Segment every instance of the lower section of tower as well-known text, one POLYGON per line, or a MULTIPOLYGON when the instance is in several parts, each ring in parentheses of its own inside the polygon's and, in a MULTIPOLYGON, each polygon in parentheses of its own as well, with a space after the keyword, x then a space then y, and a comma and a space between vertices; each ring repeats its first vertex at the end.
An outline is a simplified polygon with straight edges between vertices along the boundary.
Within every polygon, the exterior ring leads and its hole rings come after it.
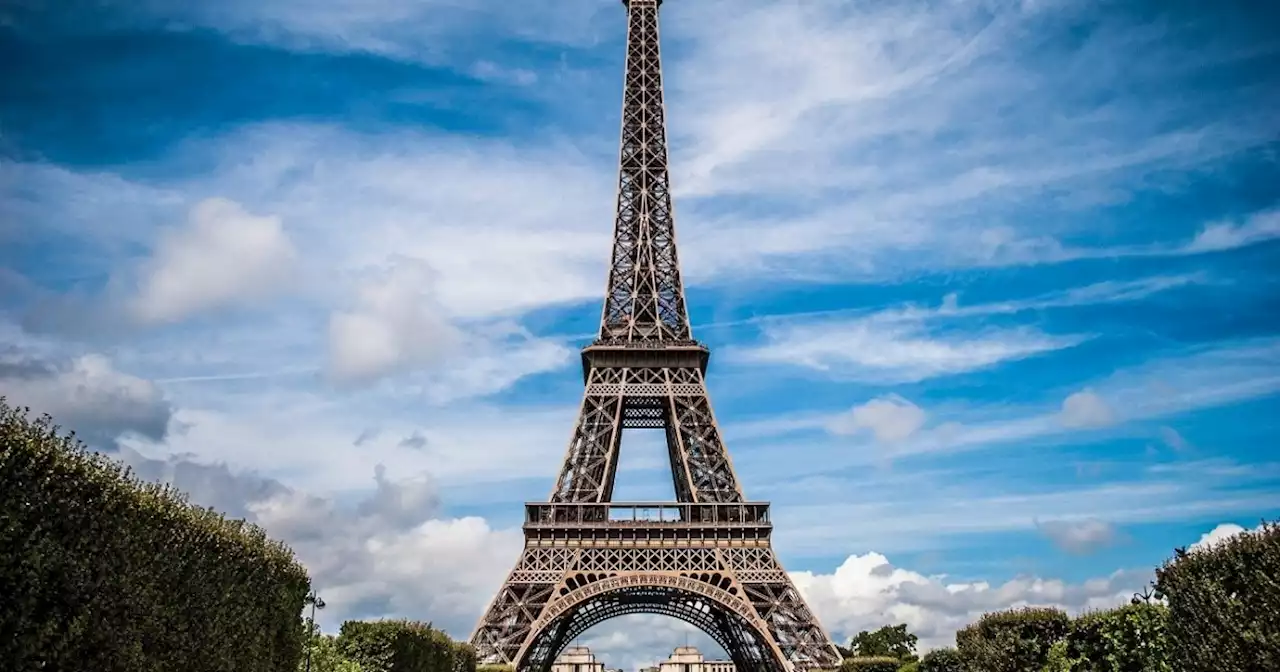
POLYGON ((705 632, 724 648, 740 672, 784 672, 838 667, 841 657, 775 557, 768 538, 767 505, 759 503, 719 504, 616 504, 579 506, 579 510, 566 515, 563 505, 529 504, 525 527, 526 548, 476 628, 472 641, 482 662, 511 664, 520 672, 547 672, 561 650, 591 627, 618 616, 639 613, 660 614, 683 620, 705 632))

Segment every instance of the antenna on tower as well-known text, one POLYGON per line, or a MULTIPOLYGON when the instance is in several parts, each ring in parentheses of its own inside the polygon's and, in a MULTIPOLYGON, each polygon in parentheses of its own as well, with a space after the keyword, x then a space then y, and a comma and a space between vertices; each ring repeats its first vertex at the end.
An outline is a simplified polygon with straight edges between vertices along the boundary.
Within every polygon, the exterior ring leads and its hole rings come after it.
MULTIPOLYGON (((672 616, 689 623, 702 632, 746 672, 760 670, 808 672, 839 667, 841 656, 780 563, 772 546, 768 502, 747 501, 716 421, 706 383, 709 349, 693 338, 676 244, 658 28, 658 0, 625 0, 627 29, 615 211, 606 286, 597 337, 581 351, 584 389, 579 414, 555 483, 545 502, 525 502, 522 553, 470 637, 480 663, 500 663, 531 672, 548 672, 568 636, 581 626, 636 612, 672 616), (618 502, 613 499, 623 431, 642 428, 663 429, 676 501, 670 503, 618 502)), ((689 672, 707 664, 675 656, 673 661, 655 660, 658 670, 677 668, 689 672)))

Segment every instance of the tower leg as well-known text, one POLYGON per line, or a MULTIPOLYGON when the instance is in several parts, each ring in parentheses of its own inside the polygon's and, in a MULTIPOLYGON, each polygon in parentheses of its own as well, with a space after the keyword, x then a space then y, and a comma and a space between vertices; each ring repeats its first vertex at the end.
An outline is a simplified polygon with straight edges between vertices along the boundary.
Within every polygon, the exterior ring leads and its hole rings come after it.
POLYGON ((739 670, 754 672, 786 672, 839 666, 840 657, 767 545, 744 548, 664 547, 609 548, 598 538, 577 548, 527 548, 471 638, 481 662, 513 664, 521 672, 545 672, 568 643, 598 623, 630 613, 652 613, 674 617, 698 627, 725 648, 739 670))

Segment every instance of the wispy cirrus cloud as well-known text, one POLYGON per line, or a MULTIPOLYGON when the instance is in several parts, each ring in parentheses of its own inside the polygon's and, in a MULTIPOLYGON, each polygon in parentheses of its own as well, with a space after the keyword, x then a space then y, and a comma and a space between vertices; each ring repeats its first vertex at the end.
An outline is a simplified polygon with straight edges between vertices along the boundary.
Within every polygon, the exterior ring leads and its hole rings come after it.
POLYGON ((853 322, 769 328, 764 329, 766 344, 736 352, 734 357, 747 362, 797 365, 842 378, 890 383, 915 382, 930 378, 986 369, 1003 362, 1022 359, 1078 345, 1089 338, 1084 335, 1051 336, 1032 328, 985 329, 955 335, 931 334, 923 324, 871 319, 853 322))
MULTIPOLYGON (((1122 370, 1088 384, 1087 388, 1061 392, 1057 399, 1017 404, 940 404, 936 409, 903 399, 894 406, 910 405, 912 431, 887 442, 885 433, 861 435, 849 431, 852 414, 865 405, 843 413, 810 412, 791 417, 728 425, 725 432, 733 441, 754 443, 814 432, 829 432, 839 439, 791 440, 792 448, 809 456, 794 464, 794 469, 776 463, 770 468, 774 478, 792 478, 808 471, 804 465, 820 460, 830 470, 912 457, 943 456, 982 451, 1012 450, 1019 446, 1060 442, 1085 431, 1146 436, 1168 433, 1141 427, 1143 422, 1172 418, 1184 413, 1269 397, 1280 392, 1279 343, 1267 338, 1198 348, 1122 370)), ((768 456, 753 451, 737 461, 752 465, 768 456)))
POLYGON ((892 451, 899 455, 923 452, 971 450, 1010 444, 1015 441, 1049 437, 1083 429, 1095 429, 1175 416, 1181 413, 1270 396, 1280 391, 1280 345, 1273 338, 1234 344, 1221 344, 1116 372, 1086 389, 1069 394, 1059 407, 1023 414, 1005 411, 1004 418, 973 423, 956 420, 935 425, 929 432, 918 434, 916 444, 896 446, 892 451))
POLYGON ((1029 325, 993 327, 958 327, 966 319, 1012 316, 1031 311, 1138 301, 1158 293, 1208 281, 1201 275, 1151 276, 1131 281, 1109 281, 1023 299, 960 305, 957 294, 947 294, 939 306, 930 308, 908 305, 871 312, 864 310, 842 310, 759 317, 718 326, 757 324, 764 342, 730 349, 728 355, 738 361, 765 364, 786 364, 815 370, 840 378, 879 382, 910 382, 977 370, 1078 345, 1092 337, 1088 334, 1051 335, 1029 325))
MULTIPOLYGON (((737 246, 772 245, 779 259, 761 268, 742 258, 742 276, 763 272, 847 276, 889 275, 923 269, 1051 263, 1155 250, 1132 246, 1133 235, 1091 239, 1087 211, 1122 202, 1164 176, 1215 164, 1275 140, 1274 127, 1262 115, 1244 116, 1241 125, 1227 124, 1191 106, 1174 83, 1232 62, 1258 57, 1191 24, 1149 26, 1122 12, 1111 13, 1078 41, 1059 40, 1049 26, 1070 23, 1082 9, 1069 3, 895 4, 891 6, 733 2, 674 8, 666 12, 671 30, 689 43, 672 69, 672 111, 678 156, 676 186, 693 199, 693 213, 704 223, 700 235, 749 223, 772 232, 761 240, 742 238, 737 246), (1116 94, 1119 81, 1144 81, 1143 96, 1116 94), (1145 65, 1121 70, 1109 64, 1127 52, 1145 65), (759 207, 740 213, 738 203, 759 207)), ((1217 102, 1222 106, 1260 93, 1239 88, 1217 102)), ((1186 221, 1162 228, 1161 237, 1188 229, 1186 221)))
MULTIPOLYGON (((984 494, 980 479, 967 486, 948 486, 945 479, 929 479, 916 473, 898 495, 888 492, 872 503, 865 499, 870 490, 861 487, 862 498, 803 503, 796 499, 773 514, 779 528, 776 543, 782 551, 794 557, 820 557, 863 548, 877 548, 889 552, 931 551, 981 535, 1038 532, 1037 521, 1097 519, 1105 522, 1105 526, 1134 525, 1195 519, 1218 519, 1269 506, 1269 482, 1242 489, 1237 483, 1225 482, 1191 484, 1168 480, 1143 480, 1113 481, 1090 486, 984 494), (929 492, 929 497, 919 497, 919 492, 929 492), (847 523, 852 520, 860 521, 856 527, 847 523)), ((1077 530, 1070 534, 1089 536, 1077 530)), ((781 493, 770 495, 776 500, 781 493)))
POLYGON ((1119 536, 1117 529, 1112 523, 1095 518, 1085 518, 1086 519, 1040 521, 1036 521, 1036 527, 1058 547, 1070 553, 1081 555, 1089 553, 1116 542, 1119 536))

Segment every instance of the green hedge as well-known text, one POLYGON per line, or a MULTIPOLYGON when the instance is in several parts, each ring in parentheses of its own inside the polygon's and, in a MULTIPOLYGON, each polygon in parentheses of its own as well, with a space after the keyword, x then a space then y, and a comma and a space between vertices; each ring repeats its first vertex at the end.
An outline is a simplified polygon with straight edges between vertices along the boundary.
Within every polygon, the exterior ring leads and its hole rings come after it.
POLYGON ((477 656, 475 650, 469 643, 461 642, 453 642, 454 654, 454 663, 453 672, 477 672, 477 656))
POLYGON ((476 672, 514 672, 514 667, 510 665, 500 664, 485 664, 476 666, 476 672))
POLYGON ((1280 525, 1264 522, 1259 531, 1242 533, 1209 548, 1192 551, 1177 549, 1174 556, 1156 571, 1156 589, 1168 602, 1170 661, 1172 667, 1180 672, 1241 672, 1261 670, 1280 670, 1280 525))
POLYGON ((985 614, 980 620, 957 633, 957 649, 966 667, 984 672, 1039 672, 1047 660, 1050 647, 1067 634, 1071 622, 1066 613, 1059 609, 1039 608, 1025 608, 985 614))
POLYGON ((839 668, 840 672, 897 672, 902 663, 899 659, 885 656, 865 657, 856 656, 849 658, 845 658, 839 668))
POLYGON ((1168 661, 1168 611, 1163 605, 1139 603, 1110 610, 1084 614, 1072 622, 1071 629, 1066 639, 1063 654, 1071 663, 1072 672, 1170 672, 1171 668, 1168 661))
POLYGON ((957 650, 952 648, 944 648, 931 651, 925 654, 921 659, 919 667, 919 672, 965 672, 962 660, 957 650))
MULTIPOLYGON (((317 629, 308 643, 310 650, 310 661, 309 672, 365 672, 359 664, 346 658, 338 649, 335 636, 322 634, 317 629)), ((307 672, 308 668, 305 664, 300 664, 298 672, 307 672)))
POLYGON ((476 655, 470 645, 453 641, 445 634, 424 623, 406 620, 348 621, 341 626, 337 642, 338 648, 344 656, 360 664, 364 672, 476 672, 476 655))
POLYGON ((301 656, 304 634, 300 615, 309 586, 308 576, 288 548, 267 538, 261 529, 188 504, 184 497, 169 487, 138 481, 123 465, 90 451, 46 417, 31 421, 27 409, 13 409, 0 397, 0 549, 0 657, 10 669, 93 670, 98 672, 225 671, 294 672, 301 656))

